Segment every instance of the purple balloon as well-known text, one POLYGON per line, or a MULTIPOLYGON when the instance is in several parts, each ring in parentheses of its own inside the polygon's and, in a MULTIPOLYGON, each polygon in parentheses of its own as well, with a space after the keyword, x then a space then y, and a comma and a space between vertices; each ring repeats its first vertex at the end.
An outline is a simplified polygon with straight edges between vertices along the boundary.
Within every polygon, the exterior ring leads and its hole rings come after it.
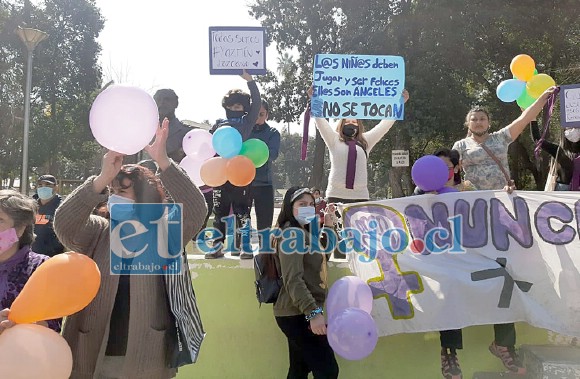
POLYGON ((358 308, 370 314, 373 304, 373 297, 371 289, 365 281, 356 276, 344 276, 336 281, 331 287, 326 302, 326 312, 329 320, 347 308, 358 308))
POLYGON ((437 191, 438 194, 451 193, 455 192, 459 192, 459 190, 453 187, 449 187, 445 186, 446 187, 441 188, 438 190, 437 191))
POLYGON ((195 156, 191 156, 187 155, 189 156, 184 157, 180 163, 179 166, 185 170, 190 178, 194 183, 198 187, 205 185, 201 177, 200 171, 202 166, 205 161, 195 156))
POLYGON ((444 161, 438 157, 433 155, 427 155, 418 159, 413 165, 411 173, 414 183, 422 190, 426 192, 434 191, 444 187, 445 183, 448 181, 449 169, 444 161))
POLYGON ((327 337, 330 345, 335 353, 348 360, 359 360, 364 358, 371 354, 377 344, 378 338, 378 333, 376 325, 371 315, 361 309, 353 308, 347 308, 330 319, 327 331, 327 337))

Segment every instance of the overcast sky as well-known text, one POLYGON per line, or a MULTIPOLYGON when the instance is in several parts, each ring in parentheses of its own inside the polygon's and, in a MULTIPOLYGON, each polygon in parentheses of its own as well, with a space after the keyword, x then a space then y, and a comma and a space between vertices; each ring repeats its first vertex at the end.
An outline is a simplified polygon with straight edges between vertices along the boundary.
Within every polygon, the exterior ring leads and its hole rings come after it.
MULTIPOLYGON (((209 46, 208 27, 213 26, 260 26, 259 22, 250 16, 245 0, 215 0, 202 4, 194 1, 178 0, 168 0, 151 2, 139 0, 96 0, 96 4, 100 9, 105 21, 104 29, 98 39, 102 47, 101 61, 105 78, 140 87, 152 94, 159 88, 173 88, 179 97, 179 106, 176 111, 176 116, 180 119, 186 119, 198 122, 205 120, 213 121, 224 116, 221 100, 224 94, 232 88, 241 88, 247 90, 246 82, 238 76, 209 75, 209 46)), ((268 68, 272 70, 276 69, 277 53, 273 47, 269 47, 266 55, 268 68)), ((298 131, 296 125, 292 131, 298 131)))

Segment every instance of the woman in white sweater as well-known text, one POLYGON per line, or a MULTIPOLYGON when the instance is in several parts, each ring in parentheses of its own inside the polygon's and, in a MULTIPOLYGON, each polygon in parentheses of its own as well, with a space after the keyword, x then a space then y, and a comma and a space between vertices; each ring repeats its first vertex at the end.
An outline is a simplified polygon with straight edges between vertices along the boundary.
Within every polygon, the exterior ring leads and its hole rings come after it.
MULTIPOLYGON (((330 160, 331 164, 327 190, 328 203, 350 203, 370 200, 367 184, 367 157, 373 148, 394 124, 396 120, 383 120, 369 131, 365 131, 361 120, 353 119, 340 119, 335 130, 331 127, 326 119, 316 117, 315 122, 317 127, 330 152, 330 160)), ((402 94, 404 103, 410 98, 408 93, 405 89, 402 94)), ((313 89, 309 89, 309 96, 313 89)))

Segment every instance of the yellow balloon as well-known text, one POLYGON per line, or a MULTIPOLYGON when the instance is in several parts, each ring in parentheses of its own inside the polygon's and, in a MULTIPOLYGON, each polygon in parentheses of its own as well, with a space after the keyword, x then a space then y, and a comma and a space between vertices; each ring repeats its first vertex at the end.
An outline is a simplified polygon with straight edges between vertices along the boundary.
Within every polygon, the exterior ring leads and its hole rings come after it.
POLYGON ((526 82, 534 76, 535 64, 534 60, 528 55, 524 54, 520 54, 513 58, 510 65, 510 69, 513 75, 518 79, 526 82))
POLYGON ((0 335, 0 378, 21 379, 39 378, 48 379, 68 379, 71 373, 73 361, 71 350, 64 338, 54 331, 44 326, 32 324, 20 324, 7 329, 0 335))
POLYGON ((536 98, 540 97, 541 94, 550 87, 555 86, 555 82, 553 78, 546 74, 539 74, 532 77, 528 82, 526 86, 527 91, 530 96, 536 98))

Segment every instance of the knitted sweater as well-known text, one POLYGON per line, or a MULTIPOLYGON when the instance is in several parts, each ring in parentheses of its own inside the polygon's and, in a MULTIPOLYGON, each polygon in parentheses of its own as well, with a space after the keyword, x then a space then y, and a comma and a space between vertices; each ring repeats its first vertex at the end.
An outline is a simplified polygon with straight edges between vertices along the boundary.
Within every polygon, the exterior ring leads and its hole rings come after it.
MULTIPOLYGON (((357 145, 356 171, 353 189, 347 189, 346 184, 348 145, 340 140, 340 136, 336 130, 330 126, 327 120, 323 118, 315 118, 316 125, 329 150, 331 165, 326 196, 347 199, 369 199, 367 169, 367 157, 363 148, 357 145)), ((373 148, 390 129, 396 120, 383 120, 372 129, 363 133, 368 145, 366 153, 369 154, 373 148)))
MULTIPOLYGON (((110 275, 110 237, 108 220, 90 213, 99 202, 106 200, 106 196, 95 192, 93 186, 93 176, 66 198, 57 211, 54 222, 54 229, 61 242, 71 250, 85 254, 95 261, 101 271, 101 286, 95 299, 83 310, 67 318, 62 334, 71 348, 73 356, 72 379, 88 379, 100 372, 108 337, 108 330, 119 282, 119 275, 110 275)), ((175 375, 175 370, 167 367, 167 353, 172 349, 169 345, 172 322, 163 275, 130 275, 130 306, 129 327, 126 354, 119 377, 126 379, 157 379, 170 378, 175 375)), ((183 246, 201 229, 207 210, 204 197, 182 170, 173 163, 158 176, 176 203, 183 203, 183 246)))

